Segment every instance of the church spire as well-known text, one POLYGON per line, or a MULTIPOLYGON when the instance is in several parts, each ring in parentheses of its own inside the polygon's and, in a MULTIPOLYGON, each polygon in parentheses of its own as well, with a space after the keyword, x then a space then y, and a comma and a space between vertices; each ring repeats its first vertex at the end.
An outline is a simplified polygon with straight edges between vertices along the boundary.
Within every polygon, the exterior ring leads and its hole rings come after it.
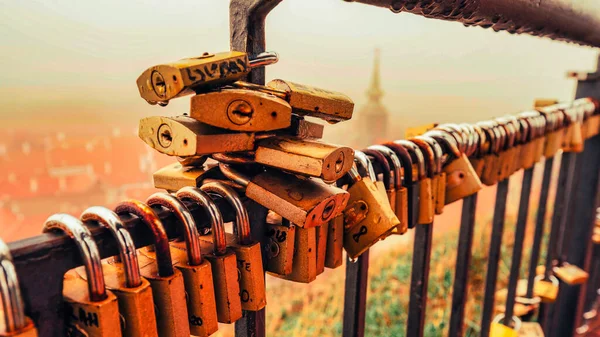
POLYGON ((367 95, 370 101, 379 103, 380 100, 383 95, 383 91, 381 90, 380 83, 380 50, 376 47, 375 52, 373 72, 371 78, 371 85, 367 91, 367 95))

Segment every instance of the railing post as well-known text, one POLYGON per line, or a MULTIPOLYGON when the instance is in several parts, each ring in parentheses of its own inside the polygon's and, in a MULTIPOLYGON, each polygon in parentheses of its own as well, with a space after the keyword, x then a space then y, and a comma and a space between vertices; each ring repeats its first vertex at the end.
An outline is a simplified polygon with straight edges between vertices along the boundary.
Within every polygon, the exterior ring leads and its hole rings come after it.
POLYGON ((345 294, 343 320, 343 337, 364 337, 365 323, 366 303, 368 280, 369 256, 369 251, 367 250, 354 261, 347 258, 346 264, 345 294))
POLYGON ((431 224, 419 224, 414 228, 415 232, 413 253, 409 299, 409 306, 407 324, 407 336, 423 337, 424 331, 428 285, 433 231, 433 223, 431 224))

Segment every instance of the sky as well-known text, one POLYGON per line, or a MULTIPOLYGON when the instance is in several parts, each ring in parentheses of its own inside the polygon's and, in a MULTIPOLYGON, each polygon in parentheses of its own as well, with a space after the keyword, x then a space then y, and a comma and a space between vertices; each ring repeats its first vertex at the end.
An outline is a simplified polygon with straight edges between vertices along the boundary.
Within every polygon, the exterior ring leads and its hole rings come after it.
MULTIPOLYGON (((381 81, 385 94, 383 101, 392 115, 391 125, 399 128, 432 122, 463 121, 467 122, 528 109, 537 96, 571 100, 575 83, 564 76, 568 70, 594 70, 597 54, 593 49, 529 36, 515 36, 475 27, 464 27, 458 23, 427 19, 407 13, 395 14, 386 9, 338 0, 284 0, 267 18, 267 49, 279 52, 280 62, 267 68, 267 79, 280 78, 344 92, 354 100, 358 107, 365 102, 375 48, 381 48, 381 81)), ((2 128, 20 127, 49 129, 69 123, 98 124, 132 123, 143 116, 181 114, 187 110, 187 98, 176 99, 166 108, 149 105, 139 97, 135 83, 137 76, 149 66, 209 52, 229 50, 228 0, 182 0, 178 1, 138 0, 77 1, 73 0, 0 0, 0 91, 2 128)))

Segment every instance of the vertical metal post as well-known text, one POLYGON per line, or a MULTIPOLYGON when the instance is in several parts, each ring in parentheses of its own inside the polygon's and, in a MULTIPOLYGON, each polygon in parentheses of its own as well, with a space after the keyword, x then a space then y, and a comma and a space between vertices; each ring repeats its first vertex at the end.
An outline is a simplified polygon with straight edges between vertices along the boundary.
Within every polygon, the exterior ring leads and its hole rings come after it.
POLYGON ((346 265, 345 294, 343 321, 343 337, 364 337, 366 305, 366 300, 368 281, 369 251, 367 250, 354 261, 347 258, 346 265))
POLYGON ((494 310, 494 304, 496 288, 496 284, 498 271, 498 264, 500 257, 505 220, 507 195, 508 194, 509 178, 499 182, 497 186, 496 197, 492 226, 491 238, 489 247, 488 264, 485 285, 481 325, 481 337, 489 337, 491 321, 494 310))
MULTIPOLYGON (((265 20, 270 11, 278 5, 282 0, 231 0, 230 5, 230 44, 232 50, 241 51, 251 54, 257 54, 266 51, 265 20)), ((262 337, 266 336, 265 320, 266 312, 266 308, 256 312, 244 311, 241 319, 235 322, 235 333, 236 337, 262 337)), ((262 208, 262 212, 257 213, 261 216, 251 218, 251 223, 255 240, 261 241, 264 234, 264 230, 263 226, 266 218, 266 209, 258 206, 255 208, 262 208)), ((265 84, 265 69, 260 67, 252 70, 247 79, 248 82, 259 84, 265 84)))
POLYGON ((424 333, 424 327, 426 312, 427 294, 429 277, 430 261, 432 244, 433 228, 433 223, 429 224, 419 225, 415 226, 415 233, 412 264, 408 314, 407 325, 407 336, 423 337, 424 333))
POLYGON ((464 313, 465 306, 468 294, 468 275, 472 253, 472 245, 475 222, 475 215, 477 200, 477 193, 463 199, 463 202, 457 254, 455 276, 453 286, 453 290, 449 331, 449 337, 460 337, 464 335, 463 331, 464 313))
POLYGON ((520 274, 520 270, 523 247, 528 217, 529 205, 534 168, 532 167, 524 171, 517 222, 516 226, 515 237, 508 286, 508 290, 506 302, 505 315, 503 324, 506 326, 511 326, 512 318, 514 311, 517 284, 520 274))
POLYGON ((533 293, 534 281, 536 274, 536 268, 539 260, 541 245, 544 233, 545 220, 546 216, 547 203, 553 168, 554 161, 554 157, 550 157, 545 160, 544 165, 543 177, 538 205, 533 244, 531 250, 531 254, 528 272, 527 292, 526 295, 527 298, 533 298, 533 293))

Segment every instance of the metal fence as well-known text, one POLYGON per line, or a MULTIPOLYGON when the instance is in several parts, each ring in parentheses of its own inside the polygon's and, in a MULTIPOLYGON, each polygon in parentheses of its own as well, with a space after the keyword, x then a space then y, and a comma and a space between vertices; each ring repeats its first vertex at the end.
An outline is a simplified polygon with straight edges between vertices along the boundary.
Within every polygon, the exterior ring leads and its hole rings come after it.
MULTIPOLYGON (((600 246, 592 241, 598 197, 600 165, 600 135, 585 140, 583 152, 563 152, 560 158, 550 157, 538 164, 544 166, 538 205, 530 205, 534 167, 524 170, 510 271, 504 324, 509 325, 517 295, 517 285, 521 265, 528 262, 527 297, 531 298, 538 262, 544 263, 546 276, 555 268, 568 264, 578 266, 590 275, 587 283, 572 285, 561 282, 555 303, 540 303, 538 320, 548 337, 559 337, 583 334, 593 328, 600 269, 600 246), (545 261, 540 261, 541 250, 550 190, 552 169, 559 164, 560 168, 550 228, 550 237, 545 261), (529 210, 534 207, 538 208, 530 261, 522 261, 525 232, 529 210)), ((64 330, 61 310, 62 300, 63 276, 68 270, 83 265, 76 246, 66 235, 48 233, 9 244, 19 278, 28 316, 32 318, 41 336, 60 336, 64 330)), ((588 2, 573 6, 570 18, 554 21, 560 6, 545 5, 547 26, 527 29, 536 25, 541 10, 523 9, 524 1, 518 2, 523 15, 507 10, 494 20, 491 8, 493 1, 480 1, 481 6, 469 17, 465 13, 473 2, 463 1, 462 10, 453 15, 482 26, 487 19, 502 23, 500 29, 509 29, 521 21, 514 31, 535 34, 592 45, 600 44, 597 30, 589 29, 600 24, 597 16, 585 13, 598 14, 598 9, 588 2), (582 22, 589 24, 582 29, 582 22)), ((477 193, 463 200, 448 336, 463 336, 464 316, 477 201, 477 193)), ((407 326, 407 336, 424 336, 424 330, 433 228, 432 224, 414 226, 414 245, 407 326)), ((231 0, 231 49, 257 54, 265 50, 265 16, 282 0, 231 0)), ((509 177, 498 182, 494 209, 481 324, 481 336, 488 336, 490 331, 504 226, 509 182, 509 177)), ((355 261, 347 261, 343 323, 343 336, 364 336, 369 259, 368 250, 355 261)), ((442 1, 359 1, 398 10, 405 10, 428 16, 443 16, 438 9, 449 9, 445 19, 451 19, 458 2, 442 1)), ((243 318, 235 323, 236 337, 265 336, 265 309, 256 312, 244 311, 243 318)), ((134 239, 137 248, 152 244, 152 233, 135 217, 123 217, 124 224, 134 239)), ((579 77, 576 98, 591 97, 600 98, 600 72, 579 77)), ((117 245, 105 228, 93 228, 92 233, 103 258, 118 255, 117 245)), ((250 200, 246 200, 253 236, 262 235, 268 210, 250 200)), ((170 238, 177 237, 174 215, 164 209, 158 214, 170 238)), ((195 203, 187 203, 198 224, 207 224, 208 220, 195 203)), ((235 217, 230 204, 216 200, 226 222, 235 217)), ((264 70, 259 68, 252 72, 249 81, 264 84, 264 70)))

